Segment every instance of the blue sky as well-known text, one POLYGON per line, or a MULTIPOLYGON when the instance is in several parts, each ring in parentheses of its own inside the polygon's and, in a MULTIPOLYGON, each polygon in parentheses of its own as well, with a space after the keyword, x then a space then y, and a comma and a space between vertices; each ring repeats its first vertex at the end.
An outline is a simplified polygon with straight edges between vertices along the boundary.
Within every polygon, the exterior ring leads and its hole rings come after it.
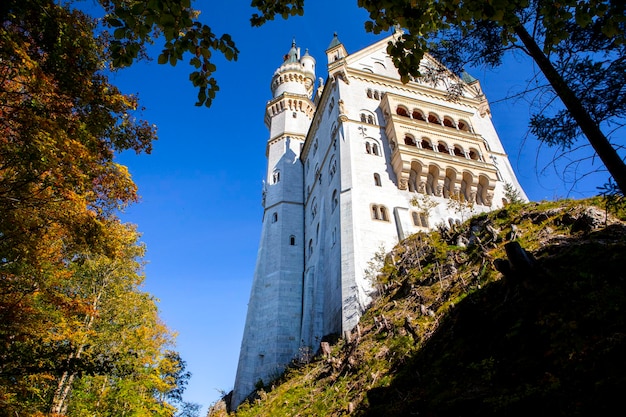
MULTIPOLYGON (((336 32, 350 54, 384 37, 367 34, 362 27, 368 15, 352 1, 339 0, 307 2, 305 16, 269 22, 261 28, 250 28, 249 18, 254 11, 247 0, 219 2, 205 0, 193 3, 201 12, 201 20, 210 25, 215 33, 230 33, 240 49, 240 59, 235 63, 217 59, 217 78, 221 89, 210 109, 194 107, 196 92, 188 80, 189 66, 183 62, 174 68, 150 62, 141 62, 112 76, 110 80, 125 92, 138 94, 144 118, 158 126, 159 138, 151 155, 121 154, 117 161, 128 166, 142 197, 141 202, 127 209, 122 218, 137 225, 147 246, 146 289, 160 300, 161 317, 167 325, 178 333, 177 347, 193 375, 185 395, 186 400, 203 405, 202 416, 210 404, 219 398, 220 392, 232 390, 261 227, 261 186, 266 167, 265 148, 268 132, 263 122, 265 103, 271 98, 270 79, 295 38, 303 53, 306 48, 317 61, 317 75, 326 78, 325 50, 336 32)), ((526 137, 529 110, 526 100, 502 100, 508 95, 523 89, 532 68, 526 61, 511 58, 497 71, 467 70, 480 81, 491 104, 494 122, 520 182, 531 200, 550 200, 562 197, 578 198, 595 194, 595 187, 606 179, 606 175, 579 184, 573 189, 557 178, 564 170, 562 165, 539 175, 537 171, 547 166, 554 150, 540 147, 535 140, 526 137)))

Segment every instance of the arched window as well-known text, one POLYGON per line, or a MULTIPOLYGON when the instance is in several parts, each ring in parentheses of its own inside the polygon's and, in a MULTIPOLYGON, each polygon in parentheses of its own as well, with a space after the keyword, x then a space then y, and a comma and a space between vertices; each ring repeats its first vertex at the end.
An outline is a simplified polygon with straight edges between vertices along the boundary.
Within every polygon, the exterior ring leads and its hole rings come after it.
POLYGON ((332 196, 332 211, 336 210, 335 209, 338 205, 338 191, 336 190, 334 190, 332 196))
POLYGON ((389 219, 386 207, 382 206, 380 208, 381 220, 385 221, 389 221, 389 219))
POLYGON ((367 154, 371 154, 372 152, 371 148, 371 144, 368 142, 366 142, 365 145, 365 149, 367 154))
POLYGON ((382 186, 380 176, 378 173, 374 173, 373 176, 374 176, 374 180, 375 186, 382 186))
POLYGON ((336 242, 337 236, 337 231, 336 227, 335 227, 332 232, 331 239, 333 246, 336 242))
POLYGON ((454 128, 455 128, 455 126, 454 122, 451 118, 447 117, 444 117, 443 121, 443 125, 447 127, 454 128))
POLYGON ((437 151, 441 153, 444 153, 449 154, 449 152, 448 148, 446 144, 442 142, 439 142, 437 145, 437 151))
POLYGON ((364 124, 367 120, 367 116, 363 113, 361 113, 360 116, 361 122, 364 122, 364 124))
POLYGON ((372 98, 373 96, 372 89, 367 89, 367 96, 368 98, 372 98))
POLYGON ((446 176, 444 180, 443 195, 445 198, 449 198, 454 195, 455 191, 456 178, 457 174, 453 169, 449 168, 446 171, 446 176))
POLYGON ((406 145, 413 146, 417 146, 415 140, 412 136, 408 135, 406 135, 404 139, 405 146, 406 145))
POLYGON ((319 233, 320 227, 319 222, 316 227, 316 240, 319 241, 319 233))
POLYGON ((428 122, 430 123, 441 124, 439 117, 435 114, 433 113, 429 113, 428 118, 428 122))
POLYGON ((276 223, 278 220, 278 215, 275 211, 272 215, 272 223, 276 223))
POLYGON ((398 105, 396 112, 399 115, 405 117, 409 117, 409 115, 408 111, 405 107, 399 106, 398 105))
POLYGON ((474 149, 470 149, 469 152, 469 158, 473 160, 480 160, 479 153, 474 149))
POLYGON ((329 172, 330 178, 331 180, 334 176, 336 172, 337 168, 337 162, 335 156, 333 155, 330 162, 329 167, 329 172))
POLYGON ((469 132, 470 130, 469 125, 466 121, 462 120, 460 120, 458 124, 458 129, 460 130, 469 132))
POLYGON ((376 220, 389 221, 389 216, 387 208, 381 205, 380 206, 375 204, 371 206, 372 219, 376 220))
POLYGON ((291 235, 289 241, 291 246, 295 246, 296 244, 295 238, 296 239, 294 235, 291 235))
POLYGON ((275 184, 279 182, 280 180, 280 172, 279 170, 275 170, 272 175, 272 183, 275 184))
POLYGON ((479 178, 477 189, 476 198, 476 203, 482 205, 486 205, 487 199, 487 193, 489 185, 489 180, 486 176, 482 175, 479 178))
POLYGON ((311 214, 312 218, 316 218, 315 217, 317 213, 317 204, 316 199, 314 196, 311 206, 311 214))
POLYGON ((313 241, 311 238, 309 241, 308 247, 308 251, 309 257, 313 254, 313 241))
POLYGON ((462 198, 466 201, 471 201, 472 188, 473 178, 471 174, 467 172, 465 172, 464 174, 463 172, 463 177, 461 185, 461 192, 462 198))
POLYGON ((423 138, 421 142, 421 147, 422 149, 433 150, 433 148, 430 142, 427 138, 423 138))
POLYGON ((416 226, 420 227, 421 225, 419 217, 419 214, 416 212, 412 212, 412 216, 413 224, 416 226))
POLYGON ((376 89, 374 92, 374 99, 378 100, 380 99, 380 95, 378 91, 376 89))
POLYGON ((460 157, 465 157, 465 154, 461 147, 457 146, 455 146, 453 150, 454 151, 454 155, 460 157))
POLYGON ((378 144, 374 143, 372 145, 372 153, 375 155, 380 155, 378 144))
POLYGON ((429 170, 427 177, 426 189, 426 193, 432 195, 441 196, 438 180, 439 176, 439 168, 435 165, 430 165, 429 170))
POLYGON ((374 119, 372 115, 368 115, 367 118, 367 123, 372 124, 374 124, 374 119))
POLYGON ((412 115, 413 119, 422 121, 426 121, 426 120, 423 113, 419 110, 418 109, 414 109, 412 113, 412 115))
POLYGON ((371 209, 372 211, 372 218, 376 220, 380 219, 379 218, 379 214, 378 207, 377 205, 372 205, 371 209))
POLYGON ((411 163, 411 167, 409 175, 409 181, 408 186, 410 192, 418 192, 419 190, 420 175, 422 167, 416 160, 411 163))

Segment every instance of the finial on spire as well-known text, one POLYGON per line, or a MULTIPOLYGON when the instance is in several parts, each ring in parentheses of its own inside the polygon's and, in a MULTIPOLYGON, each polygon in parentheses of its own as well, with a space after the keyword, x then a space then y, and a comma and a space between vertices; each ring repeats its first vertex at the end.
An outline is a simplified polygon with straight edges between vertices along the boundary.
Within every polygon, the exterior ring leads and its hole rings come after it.
POLYGON ((334 32, 332 41, 327 49, 329 49, 340 44, 342 44, 341 43, 338 38, 337 32, 334 32))

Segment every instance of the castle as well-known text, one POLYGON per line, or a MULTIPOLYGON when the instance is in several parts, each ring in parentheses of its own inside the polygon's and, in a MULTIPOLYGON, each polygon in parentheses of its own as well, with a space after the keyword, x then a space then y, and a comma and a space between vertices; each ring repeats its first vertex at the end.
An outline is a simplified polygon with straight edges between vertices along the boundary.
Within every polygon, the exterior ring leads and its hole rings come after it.
POLYGON ((315 59, 306 52, 302 55, 295 41, 271 81, 272 98, 266 105, 265 122, 269 129, 266 153, 268 162, 262 200, 264 209, 262 230, 231 405, 234 409, 261 383, 267 383, 280 374, 288 363, 304 353, 317 351, 324 335, 341 334, 354 328, 371 299, 373 288, 372 277, 366 271, 373 256, 382 249, 389 250, 400 240, 413 233, 459 222, 474 214, 501 207, 512 193, 526 200, 492 123, 489 106, 478 81, 466 73, 459 77, 449 72, 427 54, 422 61, 422 74, 444 74, 427 81, 418 80, 403 84, 386 50, 394 34, 350 55, 335 34, 326 52, 328 76, 325 82, 320 78, 316 87, 315 59))

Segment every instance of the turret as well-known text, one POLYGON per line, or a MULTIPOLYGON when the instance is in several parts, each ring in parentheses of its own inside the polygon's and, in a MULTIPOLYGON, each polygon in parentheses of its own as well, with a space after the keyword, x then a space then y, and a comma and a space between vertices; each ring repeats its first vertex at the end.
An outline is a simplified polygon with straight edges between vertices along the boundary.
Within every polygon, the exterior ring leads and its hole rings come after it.
POLYGON ((266 147, 267 169, 263 192, 264 215, 257 262, 250 298, 232 401, 233 408, 239 405, 254 388, 259 381, 269 382, 278 373, 297 355, 300 344, 302 313, 302 273, 304 266, 304 213, 303 166, 299 159, 301 150, 315 110, 311 97, 315 78, 315 60, 307 53, 300 58, 300 51, 294 42, 279 68, 275 71, 271 85, 273 98, 266 105, 265 122, 269 129, 269 136, 266 147))
POLYGON ((295 94, 301 94, 311 98, 315 79, 315 59, 306 52, 304 56, 300 57, 300 48, 297 47, 294 39, 291 49, 285 56, 282 64, 276 71, 272 79, 271 86, 272 93, 274 98, 278 97, 285 92, 289 92, 295 94))

